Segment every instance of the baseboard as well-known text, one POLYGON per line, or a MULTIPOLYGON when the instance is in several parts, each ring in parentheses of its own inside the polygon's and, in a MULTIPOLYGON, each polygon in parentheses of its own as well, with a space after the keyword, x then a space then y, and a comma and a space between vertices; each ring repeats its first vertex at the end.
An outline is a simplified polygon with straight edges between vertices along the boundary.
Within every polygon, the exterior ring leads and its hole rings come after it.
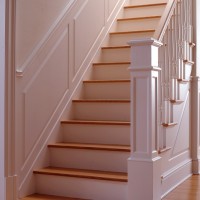
POLYGON ((175 188, 183 182, 192 175, 192 160, 190 159, 188 160, 187 160, 174 167, 174 168, 165 173, 162 178, 162 192, 161 196, 162 198, 164 197, 175 188))

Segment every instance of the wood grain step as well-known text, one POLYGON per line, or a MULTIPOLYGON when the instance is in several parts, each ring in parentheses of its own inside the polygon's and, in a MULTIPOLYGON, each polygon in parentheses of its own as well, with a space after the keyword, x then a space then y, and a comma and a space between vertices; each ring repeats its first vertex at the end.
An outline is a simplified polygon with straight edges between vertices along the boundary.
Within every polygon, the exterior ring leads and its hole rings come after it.
POLYGON ((77 100, 72 100, 72 102, 77 103, 130 103, 130 100, 128 99, 79 99, 77 100))
POLYGON ((190 80, 186 79, 177 79, 179 83, 186 84, 190 82, 190 80))
MULTIPOLYGON (((128 45, 123 45, 125 46, 114 46, 102 47, 102 49, 128 49, 132 48, 128 45)), ((127 62, 125 63, 129 63, 131 62, 127 62)))
MULTIPOLYGON (((49 195, 38 194, 34 194, 29 196, 28 196, 21 199, 22 200, 85 200, 87 199, 74 198, 66 197, 55 196, 49 195)), ((87 200, 90 200, 88 198, 87 200)))
POLYGON ((67 177, 82 178, 93 179, 110 181, 125 182, 127 182, 128 178, 127 177, 127 173, 115 172, 109 172, 93 170, 74 169, 48 167, 46 168, 41 169, 37 170, 34 170, 34 174, 50 175, 67 177))
POLYGON ((146 7, 159 6, 164 6, 168 4, 166 3, 157 3, 155 4, 147 4, 137 5, 125 6, 124 9, 137 8, 146 7))
POLYGON ((49 144, 48 147, 53 148, 63 148, 80 149, 97 150, 114 151, 126 152, 130 152, 130 146, 128 145, 113 145, 97 144, 91 144, 75 143, 58 143, 54 144, 49 144))
POLYGON ((86 80, 82 82, 84 83, 130 83, 130 80, 128 79, 123 79, 121 80, 86 80))
POLYGON ((88 121, 80 120, 65 120, 61 121, 61 124, 83 124, 88 125, 86 124, 93 125, 118 125, 122 126, 120 125, 126 126, 130 126, 130 122, 118 121, 92 121, 86 120, 88 121))
POLYGON ((176 126, 178 123, 176 122, 172 122, 174 123, 162 123, 162 126, 167 128, 170 127, 176 126))
POLYGON ((116 20, 120 22, 123 21, 131 21, 134 20, 132 21, 137 20, 141 20, 145 19, 143 20, 148 19, 157 19, 161 18, 160 14, 159 16, 148 16, 140 17, 126 18, 121 18, 116 20))
POLYGON ((172 99, 169 101, 173 104, 180 104, 184 102, 184 100, 176 100, 172 99))
MULTIPOLYGON (((108 63, 102 62, 104 63, 100 62, 98 63, 93 63, 93 66, 97 66, 108 65, 128 65, 132 63, 130 62, 106 62, 108 63)), ((106 48, 106 47, 105 46, 105 48, 106 48)))
POLYGON ((155 29, 146 29, 148 30, 144 30, 130 31, 122 31, 114 32, 110 32, 110 35, 121 35, 128 34, 143 33, 151 33, 155 32, 155 29))

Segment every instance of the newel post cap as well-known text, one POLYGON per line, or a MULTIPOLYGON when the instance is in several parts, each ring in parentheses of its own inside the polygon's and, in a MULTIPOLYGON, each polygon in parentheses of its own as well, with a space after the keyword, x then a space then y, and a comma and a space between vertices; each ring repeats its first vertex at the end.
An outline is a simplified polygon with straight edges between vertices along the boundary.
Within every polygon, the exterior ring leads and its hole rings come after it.
POLYGON ((128 42, 129 45, 132 46, 152 46, 159 47, 163 45, 163 43, 153 38, 137 38, 139 39, 135 39, 128 42))

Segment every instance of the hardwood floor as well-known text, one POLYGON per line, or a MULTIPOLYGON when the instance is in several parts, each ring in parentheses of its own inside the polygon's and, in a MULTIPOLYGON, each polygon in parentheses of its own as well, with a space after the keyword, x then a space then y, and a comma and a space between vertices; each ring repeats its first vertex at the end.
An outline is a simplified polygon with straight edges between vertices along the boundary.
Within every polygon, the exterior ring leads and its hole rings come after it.
POLYGON ((198 175, 194 175, 188 179, 174 190, 164 198, 162 199, 165 200, 200 200, 200 176, 198 175))

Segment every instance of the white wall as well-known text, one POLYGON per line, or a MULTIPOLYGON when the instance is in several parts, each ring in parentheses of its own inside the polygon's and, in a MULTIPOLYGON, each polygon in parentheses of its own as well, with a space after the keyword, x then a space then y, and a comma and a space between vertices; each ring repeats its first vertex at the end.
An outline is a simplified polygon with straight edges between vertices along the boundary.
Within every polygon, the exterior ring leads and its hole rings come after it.
POLYGON ((5 85, 5 0, 0 0, 0 161, 1 159, 0 166, 0 199, 4 200, 5 198, 5 188, 4 169, 4 135, 5 131, 4 122, 4 99, 5 95, 4 91, 5 85))

